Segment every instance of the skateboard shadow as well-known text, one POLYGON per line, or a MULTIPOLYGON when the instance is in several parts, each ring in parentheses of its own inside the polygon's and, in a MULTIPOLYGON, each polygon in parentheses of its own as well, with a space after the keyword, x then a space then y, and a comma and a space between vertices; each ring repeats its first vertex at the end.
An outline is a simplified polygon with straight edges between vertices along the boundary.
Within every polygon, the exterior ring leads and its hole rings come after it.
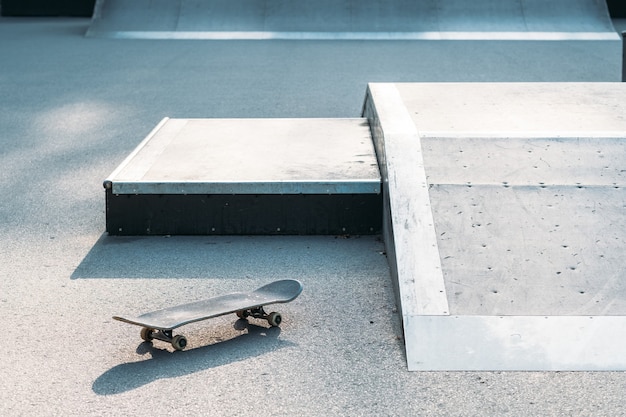
POLYGON ((99 395, 111 395, 118 394, 133 390, 160 379, 178 377, 244 360, 294 345, 294 343, 279 339, 280 328, 276 327, 269 328, 253 325, 244 320, 239 320, 234 324, 237 330, 247 329, 247 333, 225 341, 210 345, 180 352, 172 352, 163 348, 159 348, 148 342, 141 343, 137 349, 137 354, 151 354, 151 359, 117 365, 104 373, 95 380, 92 386, 93 391, 99 395))

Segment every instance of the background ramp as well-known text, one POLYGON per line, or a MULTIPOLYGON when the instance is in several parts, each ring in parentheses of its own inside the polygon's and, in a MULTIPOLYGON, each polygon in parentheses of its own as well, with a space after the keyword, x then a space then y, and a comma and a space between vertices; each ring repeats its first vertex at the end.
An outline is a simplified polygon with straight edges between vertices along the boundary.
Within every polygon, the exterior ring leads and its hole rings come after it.
POLYGON ((404 0, 319 0, 315 1, 295 0, 98 0, 87 36, 100 37, 142 39, 435 39, 582 40, 620 39, 612 26, 606 4, 604 0, 404 0))

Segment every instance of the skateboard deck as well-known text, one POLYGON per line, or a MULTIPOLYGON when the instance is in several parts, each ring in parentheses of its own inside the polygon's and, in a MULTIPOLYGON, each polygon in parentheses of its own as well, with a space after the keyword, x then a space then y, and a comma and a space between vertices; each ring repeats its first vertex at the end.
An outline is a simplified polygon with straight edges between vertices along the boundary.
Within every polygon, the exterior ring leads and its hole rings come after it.
POLYGON ((177 328, 187 324, 228 314, 235 313, 241 318, 253 317, 267 320, 271 326, 279 326, 283 318, 278 312, 265 313, 264 306, 279 303, 286 303, 295 299, 301 292, 303 288, 301 283, 296 280, 278 280, 247 293, 232 293, 186 304, 171 307, 150 312, 135 317, 113 316, 113 319, 142 327, 141 338, 146 341, 156 339, 171 343, 175 350, 183 350, 188 342, 185 337, 181 335, 173 336, 172 331, 177 328))

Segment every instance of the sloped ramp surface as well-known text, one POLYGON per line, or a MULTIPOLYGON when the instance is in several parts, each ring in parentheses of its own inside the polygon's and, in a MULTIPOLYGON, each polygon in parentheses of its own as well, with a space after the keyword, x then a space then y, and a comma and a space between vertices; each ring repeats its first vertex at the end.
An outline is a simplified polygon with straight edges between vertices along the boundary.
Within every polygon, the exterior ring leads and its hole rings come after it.
POLYGON ((113 0, 97 0, 92 22, 86 36, 97 37, 143 39, 424 39, 428 40, 437 39, 590 40, 619 39, 611 23, 606 4, 603 0, 394 0, 113 0))

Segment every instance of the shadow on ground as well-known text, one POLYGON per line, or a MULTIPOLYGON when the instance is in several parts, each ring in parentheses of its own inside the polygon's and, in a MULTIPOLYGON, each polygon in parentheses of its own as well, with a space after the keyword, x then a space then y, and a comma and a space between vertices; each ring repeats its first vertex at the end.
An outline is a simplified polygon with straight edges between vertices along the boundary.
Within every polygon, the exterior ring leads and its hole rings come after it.
POLYGON ((357 267, 372 253, 379 253, 381 244, 377 239, 354 237, 350 239, 332 236, 140 236, 129 237, 111 236, 105 233, 96 242, 71 275, 71 279, 91 279, 128 278, 132 279, 155 278, 210 278, 245 279, 251 277, 276 279, 282 276, 297 273, 312 273, 311 265, 321 268, 334 263, 343 267, 357 267))
POLYGON ((211 345, 183 351, 171 351, 164 348, 165 344, 158 342, 154 344, 147 342, 141 343, 137 349, 137 354, 150 355, 151 359, 117 365, 104 373, 93 382, 92 389, 97 395, 108 395, 119 394, 139 388, 159 379, 174 378, 241 361, 295 345, 291 342, 279 339, 280 331, 278 327, 267 328, 250 324, 243 320, 238 320, 235 325, 237 329, 248 329, 246 333, 229 340, 211 345))

